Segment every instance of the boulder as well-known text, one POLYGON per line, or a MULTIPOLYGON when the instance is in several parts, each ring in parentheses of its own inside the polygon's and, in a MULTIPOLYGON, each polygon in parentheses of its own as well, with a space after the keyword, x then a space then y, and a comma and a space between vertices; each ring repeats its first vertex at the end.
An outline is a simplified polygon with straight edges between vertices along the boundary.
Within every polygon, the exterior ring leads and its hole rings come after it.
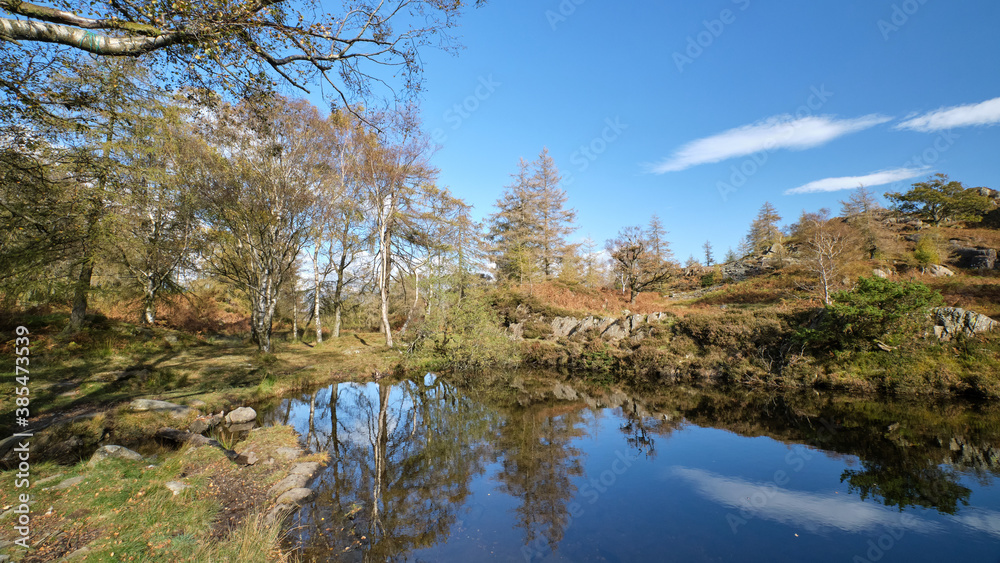
POLYGON ((596 328, 600 321, 592 316, 588 316, 578 323, 570 332, 568 336, 575 336, 584 332, 590 329, 596 328))
POLYGON ((872 274, 876 277, 884 279, 888 279, 892 273, 881 269, 873 269, 872 274))
POLYGON ((605 330, 601 334, 602 338, 612 341, 617 341, 629 337, 629 332, 625 329, 619 321, 612 324, 605 330))
POLYGON ((552 320, 551 324, 553 331, 553 336, 556 338, 566 337, 578 326, 579 322, 578 320, 570 317, 557 317, 552 320))
POLYGON ((311 478, 309 475, 299 474, 290 474, 269 489, 268 494, 272 496, 279 496, 292 489, 305 488, 311 478))
POLYGON ((949 277, 954 276, 954 272, 948 268, 944 266, 940 265, 931 265, 924 269, 924 272, 933 277, 949 277))
POLYGON ((225 422, 228 424, 244 424, 256 421, 257 414, 255 410, 249 407, 239 407, 225 416, 225 422))
POLYGON ((971 336, 996 329, 1000 324, 996 321, 987 316, 959 308, 951 307, 940 307, 932 310, 932 314, 935 321, 934 333, 937 338, 944 341, 948 341, 959 335, 971 336))
POLYGON ((288 490, 279 496, 276 501, 276 505, 299 505, 307 500, 312 496, 313 492, 311 489, 300 487, 288 490))
POLYGON ((646 320, 646 315, 642 314, 635 314, 628 317, 627 322, 627 327, 630 333, 636 331, 641 325, 645 324, 646 320))
POLYGON ((290 471, 290 475, 304 475, 310 478, 318 472, 321 466, 321 464, 317 462, 302 462, 296 464, 290 471))
POLYGON ((106 459, 126 459, 136 461, 142 461, 142 456, 138 453, 121 446, 113 445, 107 445, 99 448, 93 455, 88 463, 89 466, 93 466, 106 459))
POLYGON ((217 426, 222 422, 223 418, 221 414, 217 414, 206 416, 201 416, 195 419, 189 426, 189 431, 196 434, 202 434, 217 426))
POLYGON ((194 411, 191 408, 165 401, 146 399, 135 399, 129 404, 129 408, 133 411, 138 412, 145 412, 149 411, 158 412, 168 412, 176 418, 184 418, 194 411))
POLYGON ((172 491, 175 496, 179 494, 191 486, 179 481, 170 481, 165 483, 165 487, 169 490, 172 491))

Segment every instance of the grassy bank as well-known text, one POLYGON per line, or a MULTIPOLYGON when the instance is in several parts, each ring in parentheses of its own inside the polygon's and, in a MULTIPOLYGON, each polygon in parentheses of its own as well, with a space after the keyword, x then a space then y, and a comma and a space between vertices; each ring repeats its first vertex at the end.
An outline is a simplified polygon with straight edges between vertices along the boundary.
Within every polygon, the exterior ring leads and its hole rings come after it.
MULTIPOLYGON (((263 411, 285 394, 296 390, 391 371, 400 361, 400 352, 379 346, 379 334, 350 333, 319 346, 308 342, 278 341, 274 354, 262 355, 237 337, 196 335, 160 328, 147 329, 97 316, 86 330, 69 338, 58 333, 65 323, 65 315, 25 316, 4 322, 3 357, 13 358, 13 328, 26 325, 30 332, 31 429, 41 429, 31 441, 31 550, 8 544, 1 550, 15 561, 51 561, 80 550, 78 561, 283 561, 280 524, 263 521, 271 501, 265 492, 289 464, 273 450, 298 446, 298 438, 290 427, 255 429, 246 441, 228 445, 241 452, 253 451, 262 462, 246 468, 235 465, 217 449, 210 447, 174 449, 153 440, 154 432, 163 427, 185 428, 197 412, 180 419, 165 413, 133 412, 127 404, 138 397, 166 400, 207 413, 249 405, 263 411), (91 467, 86 463, 98 445, 122 445, 144 454, 144 461, 108 460, 91 467), (177 496, 164 486, 169 481, 183 482, 190 487, 177 496), (78 476, 83 481, 59 490, 52 488, 78 476)), ((8 458, 0 495, 4 509, 17 506, 16 472, 8 458)), ((14 372, 6 372, 0 384, 0 393, 14 397, 14 372)), ((12 512, 4 515, 2 541, 14 541, 12 512)), ((0 420, 15 420, 12 400, 3 404, 0 420)))

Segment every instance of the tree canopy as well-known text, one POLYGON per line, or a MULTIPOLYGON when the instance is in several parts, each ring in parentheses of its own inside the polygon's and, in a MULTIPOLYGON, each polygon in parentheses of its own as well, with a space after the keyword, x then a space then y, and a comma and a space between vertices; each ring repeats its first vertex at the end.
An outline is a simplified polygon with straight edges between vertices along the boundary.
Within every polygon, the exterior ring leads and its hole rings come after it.
POLYGON ((904 213, 913 213, 935 225, 950 221, 979 221, 992 207, 990 200, 974 188, 967 188, 960 182, 950 180, 947 175, 938 173, 926 181, 913 184, 910 190, 904 193, 890 192, 884 195, 893 202, 897 210, 904 213))
POLYGON ((39 75, 74 66, 83 52, 102 57, 122 56, 142 58, 149 68, 161 64, 178 83, 229 91, 241 96, 273 90, 280 81, 305 90, 310 83, 320 81, 328 98, 373 102, 373 88, 389 88, 388 98, 401 98, 420 89, 421 76, 420 48, 429 46, 447 49, 453 46, 449 31, 468 2, 432 0, 356 1, 328 5, 315 0, 158 1, 68 0, 33 3, 20 0, 0 0, 0 53, 5 63, 0 75, 0 89, 12 102, 40 106, 49 102, 37 85, 39 75), (402 77, 402 86, 397 92, 390 83, 391 76, 402 77))

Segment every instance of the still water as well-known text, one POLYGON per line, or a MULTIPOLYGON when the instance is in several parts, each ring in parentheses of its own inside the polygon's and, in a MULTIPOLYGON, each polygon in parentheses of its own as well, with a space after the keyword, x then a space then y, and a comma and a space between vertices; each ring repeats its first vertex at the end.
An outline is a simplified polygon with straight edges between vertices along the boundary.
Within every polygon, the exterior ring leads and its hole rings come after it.
POLYGON ((331 462, 312 484, 316 497, 291 519, 289 537, 304 561, 570 561, 574 562, 701 561, 881 561, 1000 561, 1000 489, 993 480, 1000 470, 1000 407, 925 401, 901 402, 809 393, 768 395, 734 391, 674 388, 656 395, 637 396, 618 390, 526 377, 483 389, 463 389, 430 374, 422 381, 334 385, 285 401, 266 416, 271 423, 293 425, 311 450, 330 452, 331 462))

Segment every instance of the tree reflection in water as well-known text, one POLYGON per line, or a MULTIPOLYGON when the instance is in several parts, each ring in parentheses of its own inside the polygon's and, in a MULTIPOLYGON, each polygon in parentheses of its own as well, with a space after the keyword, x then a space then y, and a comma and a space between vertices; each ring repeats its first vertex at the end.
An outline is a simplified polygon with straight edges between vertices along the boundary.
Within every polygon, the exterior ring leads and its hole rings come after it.
POLYGON ((515 504, 501 503, 512 517, 500 526, 513 526, 521 544, 535 551, 555 551, 564 537, 572 503, 580 494, 576 484, 586 482, 585 461, 591 439, 606 416, 616 425, 633 456, 655 457, 657 440, 670 434, 681 422, 724 429, 746 437, 766 436, 787 444, 807 444, 846 459, 841 481, 863 500, 871 499, 902 510, 916 506, 954 515, 969 504, 971 491, 958 481, 969 472, 986 482, 1000 471, 1000 452, 990 444, 998 443, 1000 409, 952 408, 827 396, 738 393, 715 389, 666 391, 645 398, 599 389, 576 393, 577 399, 559 401, 542 393, 524 401, 524 391, 511 390, 505 399, 459 389, 442 379, 430 376, 422 381, 336 385, 279 406, 270 416, 275 423, 294 423, 310 450, 330 452, 331 463, 311 486, 316 490, 316 499, 295 515, 290 526, 290 541, 303 546, 303 560, 379 561, 408 559, 413 552, 447 542, 458 534, 480 546, 499 541, 488 534, 507 531, 479 529, 468 503, 476 476, 486 476, 491 488, 515 504), (621 407, 621 413, 609 414, 601 406, 621 407))

